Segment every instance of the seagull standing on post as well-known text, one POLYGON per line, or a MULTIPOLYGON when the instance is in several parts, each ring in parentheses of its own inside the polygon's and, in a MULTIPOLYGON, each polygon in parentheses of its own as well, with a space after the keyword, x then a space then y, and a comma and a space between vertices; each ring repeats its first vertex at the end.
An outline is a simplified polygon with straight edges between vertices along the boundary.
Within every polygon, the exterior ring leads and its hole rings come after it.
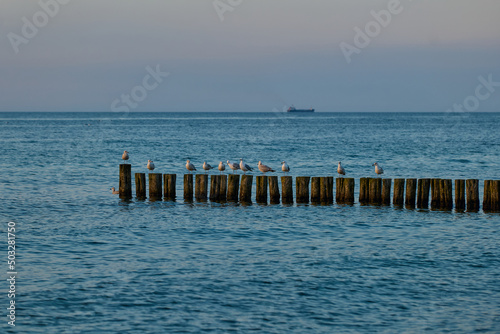
POLYGON ((380 175, 384 173, 383 169, 379 166, 377 162, 376 162, 371 166, 375 166, 375 173, 378 175, 380 175))
POLYGON ((148 160, 147 167, 148 170, 153 171, 155 168, 155 166, 152 160, 148 160))
POLYGON ((212 169, 214 168, 210 165, 206 163, 208 162, 204 161, 202 168, 207 172, 211 169, 212 169))
POLYGON ((345 170, 342 166, 340 160, 338 163, 337 173, 340 175, 345 175, 346 173, 345 174, 345 170))
POLYGON ((221 173, 225 170, 225 166, 222 161, 220 161, 218 166, 218 170, 219 170, 221 175, 223 174, 221 173))
POLYGON ((228 159, 227 161, 227 165, 233 170, 233 175, 234 174, 234 170, 235 171, 239 169, 241 168, 235 163, 231 163, 228 159))
POLYGON ((262 164, 260 160, 258 163, 258 167, 261 172, 265 174, 267 172, 275 172, 275 170, 274 170, 268 166, 262 164))
POLYGON ((246 171, 251 171, 254 169, 252 168, 248 165, 243 162, 243 159, 240 159, 240 168, 244 173, 244 175, 246 171))
POLYGON ((129 160, 129 156, 128 151, 125 150, 122 156, 122 159, 125 160, 129 160))
POLYGON ((192 171, 196 171, 196 169, 194 165, 189 161, 191 160, 187 160, 186 165, 186 169, 191 173, 192 171))
POLYGON ((282 170, 285 174, 289 172, 290 170, 290 169, 287 163, 285 162, 287 161, 283 161, 281 162, 282 164, 282 168, 281 168, 282 170))

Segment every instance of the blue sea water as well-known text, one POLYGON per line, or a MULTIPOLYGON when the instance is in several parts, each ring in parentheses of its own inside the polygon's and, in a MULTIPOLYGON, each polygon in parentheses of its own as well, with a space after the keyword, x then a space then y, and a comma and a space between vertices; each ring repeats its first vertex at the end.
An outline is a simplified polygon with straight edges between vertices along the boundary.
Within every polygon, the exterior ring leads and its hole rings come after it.
MULTIPOLYGON (((473 178, 500 179, 500 113, 335 113, 289 114, 277 113, 0 113, 0 198, 3 242, 7 241, 7 221, 16 221, 16 332, 23 333, 356 333, 500 333, 500 214, 445 212, 364 206, 250 205, 182 202, 182 183, 178 181, 177 202, 122 201, 108 189, 118 186, 118 168, 123 150, 129 150, 132 172, 146 172, 146 160, 153 159, 159 172, 183 174, 187 158, 199 168, 204 160, 215 166, 220 161, 243 159, 253 166, 259 161, 278 169, 280 161, 287 160, 293 176, 335 176, 337 161, 342 161, 348 176, 356 178, 374 175, 372 163, 376 161, 385 169, 385 177, 414 177, 473 178)), ((4 309, 2 328, 7 329, 7 283, 4 279, 0 309, 4 309)), ((6 257, 1 270, 6 276, 6 257)))

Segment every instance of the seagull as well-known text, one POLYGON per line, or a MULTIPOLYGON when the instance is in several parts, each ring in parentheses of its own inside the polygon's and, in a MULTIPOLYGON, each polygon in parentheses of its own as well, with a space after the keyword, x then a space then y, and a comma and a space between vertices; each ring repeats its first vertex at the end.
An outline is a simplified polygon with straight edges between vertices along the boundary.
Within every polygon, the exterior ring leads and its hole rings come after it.
POLYGON ((233 163, 232 163, 228 160, 227 159, 227 164, 233 171, 233 175, 234 174, 234 170, 235 171, 239 169, 241 168, 237 165, 239 164, 233 163))
POLYGON ((155 168, 155 166, 152 160, 148 160, 147 167, 150 171, 153 171, 155 168))
POLYGON ((220 170, 220 174, 223 174, 221 173, 225 170, 225 166, 222 161, 220 161, 218 167, 219 172, 220 170))
POLYGON ((251 171, 254 169, 252 168, 248 165, 243 162, 243 159, 240 159, 240 166, 239 164, 240 169, 244 172, 244 175, 246 171, 251 171))
POLYGON ((125 160, 129 160, 129 156, 128 151, 125 150, 122 156, 122 159, 125 160))
POLYGON ((186 167, 186 168, 189 172, 194 171, 196 171, 196 169, 194 165, 189 161, 191 160, 187 160, 186 167))
POLYGON ((371 166, 375 166, 375 173, 379 175, 384 173, 383 169, 379 166, 377 162, 376 162, 371 166))
POLYGON ((260 160, 258 163, 258 167, 261 172, 265 174, 267 172, 275 172, 275 170, 274 170, 268 166, 262 164, 260 160))
POLYGON ((284 173, 286 173, 290 171, 290 169, 287 163, 285 162, 287 161, 282 161, 281 164, 282 164, 282 168, 281 168, 284 173))
POLYGON ((342 166, 340 160, 338 163, 337 173, 340 175, 345 175, 346 173, 345 174, 345 170, 342 166))
POLYGON ((113 195, 114 194, 119 194, 119 191, 115 190, 115 187, 111 187, 110 189, 113 195))
POLYGON ((209 170, 214 168, 210 165, 205 162, 207 161, 204 161, 202 168, 206 171, 210 171, 209 170))

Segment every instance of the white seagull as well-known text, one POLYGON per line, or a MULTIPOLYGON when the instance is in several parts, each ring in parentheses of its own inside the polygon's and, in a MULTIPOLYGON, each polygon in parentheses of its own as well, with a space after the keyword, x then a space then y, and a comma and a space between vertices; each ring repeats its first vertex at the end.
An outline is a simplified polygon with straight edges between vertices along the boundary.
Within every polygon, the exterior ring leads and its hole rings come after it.
POLYGON ((223 174, 221 173, 225 170, 225 166, 222 161, 220 161, 218 167, 219 172, 220 170, 220 174, 223 174))
POLYGON ((111 187, 110 189, 113 195, 114 194, 119 194, 119 191, 115 190, 115 187, 111 187))
POLYGON ((377 162, 376 162, 371 166, 375 166, 375 173, 379 175, 383 174, 384 173, 383 169, 379 166, 377 162))
POLYGON ((240 169, 244 172, 245 175, 246 171, 251 171, 254 169, 252 168, 248 165, 243 162, 243 159, 240 159, 240 166, 239 164, 240 169))
POLYGON ((202 168, 206 171, 208 172, 211 168, 212 169, 214 168, 210 165, 206 163, 208 162, 204 161, 202 168))
POLYGON ((281 168, 282 170, 285 174, 289 172, 290 170, 290 168, 286 162, 287 161, 282 161, 281 164, 282 164, 282 168, 281 168))
POLYGON ((128 151, 125 150, 123 154, 122 155, 122 159, 125 160, 129 160, 129 156, 128 151))
POLYGON ((260 160, 258 163, 258 167, 261 172, 265 174, 267 172, 275 172, 275 170, 274 170, 268 166, 267 165, 263 165, 260 160))
POLYGON ((340 175, 345 175, 346 173, 345 174, 345 170, 342 166, 340 160, 338 163, 337 173, 340 175))
POLYGON ((237 165, 239 164, 233 163, 232 163, 228 160, 227 159, 227 164, 233 171, 233 175, 234 174, 234 170, 235 171, 239 169, 241 168, 237 165))
POLYGON ((196 169, 194 165, 189 161, 191 160, 187 160, 186 164, 186 168, 189 172, 196 171, 196 169))
POLYGON ((153 171, 155 168, 155 166, 152 160, 148 160, 147 167, 150 171, 153 171))

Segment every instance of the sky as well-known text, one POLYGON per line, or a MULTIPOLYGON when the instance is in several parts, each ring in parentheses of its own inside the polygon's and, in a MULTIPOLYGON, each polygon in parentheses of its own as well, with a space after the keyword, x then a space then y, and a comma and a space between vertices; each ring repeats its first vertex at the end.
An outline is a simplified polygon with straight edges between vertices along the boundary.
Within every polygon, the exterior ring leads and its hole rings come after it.
POLYGON ((219 111, 260 112, 282 111, 292 104, 299 108, 313 107, 318 111, 330 112, 371 111, 407 112, 424 111, 500 111, 500 0, 206 0, 154 0, 142 1, 120 0, 0 0, 0 111, 219 111))

